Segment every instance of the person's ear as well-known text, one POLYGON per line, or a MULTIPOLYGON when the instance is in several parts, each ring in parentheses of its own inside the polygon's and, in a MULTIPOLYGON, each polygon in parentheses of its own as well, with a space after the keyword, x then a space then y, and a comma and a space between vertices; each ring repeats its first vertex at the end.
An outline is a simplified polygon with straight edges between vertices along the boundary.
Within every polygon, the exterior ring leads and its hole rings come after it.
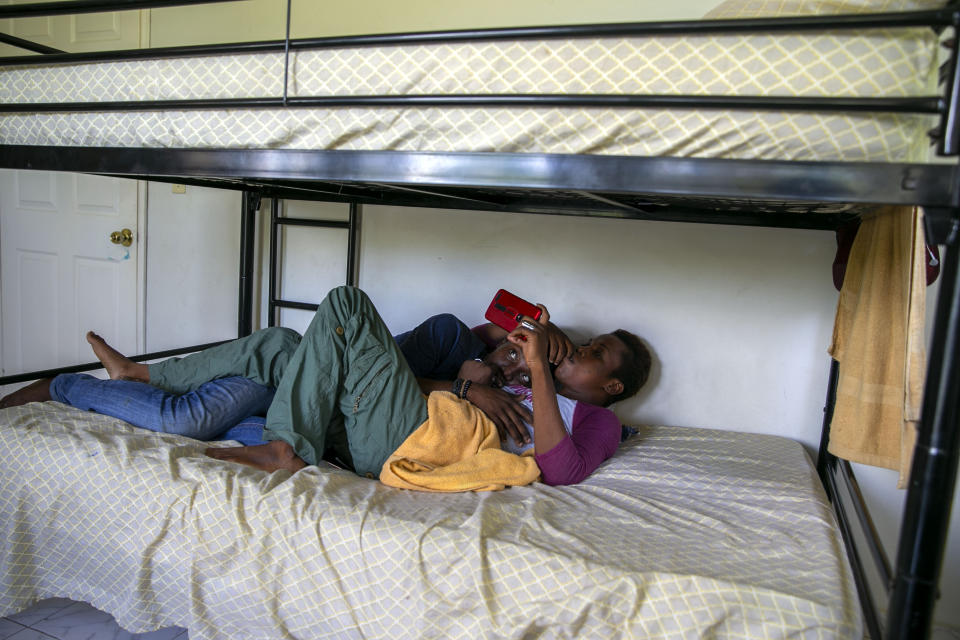
POLYGON ((611 378, 603 387, 604 391, 611 397, 614 397, 618 395, 623 392, 624 386, 620 380, 615 378, 611 378))

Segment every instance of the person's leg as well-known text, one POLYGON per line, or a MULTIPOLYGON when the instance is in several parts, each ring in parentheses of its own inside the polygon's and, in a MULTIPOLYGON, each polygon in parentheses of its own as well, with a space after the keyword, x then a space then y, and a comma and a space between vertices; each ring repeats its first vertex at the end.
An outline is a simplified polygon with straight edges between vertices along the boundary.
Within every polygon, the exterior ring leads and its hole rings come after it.
POLYGON ((95 355, 104 367, 111 379, 120 379, 135 380, 150 383, 148 365, 133 361, 112 347, 101 337, 89 330, 85 336, 95 355))
POLYGON ((197 389, 200 385, 215 379, 240 375, 266 387, 276 387, 300 341, 300 335, 291 329, 272 327, 182 358, 172 358, 149 365, 149 383, 173 393, 182 394, 197 389))
POLYGON ((266 441, 262 438, 265 421, 264 416, 250 416, 240 422, 219 435, 216 440, 228 440, 240 442, 243 446, 256 446, 266 444, 266 441))
POLYGON ((105 380, 82 374, 62 374, 54 378, 50 386, 50 394, 53 399, 75 407, 119 418, 139 427, 159 432, 182 435, 201 440, 213 439, 245 418, 266 411, 273 397, 273 389, 240 377, 223 378, 203 384, 194 391, 180 395, 171 394, 149 384, 126 380, 105 380))
POLYGON ((0 399, 0 409, 22 405, 31 402, 39 402, 51 400, 50 391, 51 378, 43 378, 21 388, 16 390, 0 399))
POLYGON ((207 454, 268 469, 285 468, 285 460, 263 462, 266 456, 279 452, 314 465, 323 455, 330 423, 342 414, 355 470, 361 474, 378 474, 384 461, 427 417, 426 402, 403 356, 373 305, 362 291, 348 286, 332 290, 320 306, 281 380, 267 415, 264 437, 272 448, 210 449, 207 454))
POLYGON ((483 357, 487 350, 487 345, 453 314, 439 314, 429 318, 412 330, 396 336, 395 340, 415 376, 441 380, 451 380, 457 377, 460 367, 464 361, 483 357))

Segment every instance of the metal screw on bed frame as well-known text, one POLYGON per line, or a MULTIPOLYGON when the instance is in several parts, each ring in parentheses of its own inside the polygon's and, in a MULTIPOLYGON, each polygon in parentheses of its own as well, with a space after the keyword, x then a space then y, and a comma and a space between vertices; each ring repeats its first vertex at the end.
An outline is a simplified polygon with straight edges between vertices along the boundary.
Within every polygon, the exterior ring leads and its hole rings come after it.
POLYGON ((918 183, 918 178, 913 175, 912 176, 910 171, 907 171, 901 183, 901 190, 916 190, 918 183))

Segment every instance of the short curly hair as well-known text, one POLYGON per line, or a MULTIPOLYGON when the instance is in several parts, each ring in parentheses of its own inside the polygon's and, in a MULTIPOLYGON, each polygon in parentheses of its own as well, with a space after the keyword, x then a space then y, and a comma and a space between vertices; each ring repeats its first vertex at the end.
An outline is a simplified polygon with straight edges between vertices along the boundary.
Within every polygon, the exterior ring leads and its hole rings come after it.
POLYGON ((631 332, 621 329, 617 329, 611 333, 620 340, 626 348, 623 353, 623 359, 619 367, 610 374, 623 384, 623 391, 615 396, 611 396, 604 406, 608 406, 613 403, 634 396, 647 381, 649 377, 652 364, 652 357, 650 351, 641 339, 631 332))

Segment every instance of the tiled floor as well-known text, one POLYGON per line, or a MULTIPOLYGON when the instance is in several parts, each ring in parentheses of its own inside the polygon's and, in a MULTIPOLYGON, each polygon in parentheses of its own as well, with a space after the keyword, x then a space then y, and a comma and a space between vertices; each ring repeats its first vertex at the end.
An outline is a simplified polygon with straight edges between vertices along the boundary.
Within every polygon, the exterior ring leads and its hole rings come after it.
POLYGON ((122 629, 110 615, 94 608, 88 604, 65 599, 54 598, 39 602, 32 607, 21 612, 0 619, 0 640, 188 640, 188 634, 185 629, 173 627, 142 634, 133 634, 122 629))

